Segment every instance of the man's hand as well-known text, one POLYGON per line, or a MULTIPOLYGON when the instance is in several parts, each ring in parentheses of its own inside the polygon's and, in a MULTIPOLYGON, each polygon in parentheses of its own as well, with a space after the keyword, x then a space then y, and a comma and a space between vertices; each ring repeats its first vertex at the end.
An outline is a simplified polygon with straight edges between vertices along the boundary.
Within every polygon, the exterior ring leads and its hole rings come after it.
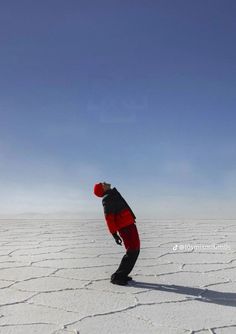
POLYGON ((122 245, 122 240, 118 234, 117 233, 113 233, 115 234, 112 234, 117 244, 122 245))

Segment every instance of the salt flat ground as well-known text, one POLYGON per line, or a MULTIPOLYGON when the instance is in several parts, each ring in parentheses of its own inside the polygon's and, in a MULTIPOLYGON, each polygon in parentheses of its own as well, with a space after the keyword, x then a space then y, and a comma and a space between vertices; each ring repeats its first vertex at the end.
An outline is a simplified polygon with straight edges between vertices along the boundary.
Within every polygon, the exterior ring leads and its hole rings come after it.
POLYGON ((128 286, 119 286, 110 284, 110 276, 116 269, 124 253, 124 247, 116 244, 107 229, 103 220, 51 220, 43 219, 21 220, 0 220, 0 334, 64 334, 68 333, 91 334, 160 334, 201 333, 228 334, 236 332, 236 220, 136 220, 141 239, 141 251, 135 267, 132 272, 133 280, 128 286))

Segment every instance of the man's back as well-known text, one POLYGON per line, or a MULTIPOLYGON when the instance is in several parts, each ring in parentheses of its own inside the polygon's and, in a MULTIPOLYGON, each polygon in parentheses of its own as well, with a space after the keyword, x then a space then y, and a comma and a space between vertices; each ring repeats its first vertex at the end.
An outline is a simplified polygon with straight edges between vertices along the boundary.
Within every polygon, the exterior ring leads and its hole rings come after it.
POLYGON ((102 201, 104 212, 105 217, 108 227, 109 230, 112 234, 118 231, 122 228, 131 224, 135 223, 136 218, 133 212, 127 203, 121 195, 117 190, 118 189, 114 188, 106 191, 102 201))

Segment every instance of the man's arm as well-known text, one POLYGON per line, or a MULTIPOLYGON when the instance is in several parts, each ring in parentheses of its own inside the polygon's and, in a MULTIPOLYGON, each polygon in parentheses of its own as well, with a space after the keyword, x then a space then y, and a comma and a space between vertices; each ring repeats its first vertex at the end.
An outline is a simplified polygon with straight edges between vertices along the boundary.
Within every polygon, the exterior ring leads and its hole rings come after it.
POLYGON ((114 206, 112 200, 106 199, 108 198, 103 198, 102 202, 104 210, 105 219, 109 230, 111 234, 113 234, 117 232, 117 228, 115 222, 115 217, 114 206))
POLYGON ((109 230, 111 234, 113 234, 117 232, 117 228, 115 222, 115 215, 112 213, 108 214, 105 214, 105 219, 109 230))

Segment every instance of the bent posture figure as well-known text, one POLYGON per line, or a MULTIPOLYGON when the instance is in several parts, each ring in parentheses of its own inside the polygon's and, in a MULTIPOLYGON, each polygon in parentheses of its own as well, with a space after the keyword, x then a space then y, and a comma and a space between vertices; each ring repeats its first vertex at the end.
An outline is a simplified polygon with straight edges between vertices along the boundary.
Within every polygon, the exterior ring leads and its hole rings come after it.
POLYGON ((132 279, 132 278, 128 276, 132 270, 135 264, 139 254, 140 250, 140 241, 138 231, 135 222, 136 217, 131 209, 125 200, 117 190, 116 188, 111 188, 111 184, 104 182, 95 184, 94 189, 94 194, 99 197, 103 197, 102 202, 103 205, 105 218, 109 231, 113 236, 117 244, 121 245, 123 240, 126 250, 126 254, 124 255, 118 268, 111 276, 111 283, 116 284, 122 285, 126 285, 128 281, 132 279), (118 236, 117 231, 119 234, 118 236))

